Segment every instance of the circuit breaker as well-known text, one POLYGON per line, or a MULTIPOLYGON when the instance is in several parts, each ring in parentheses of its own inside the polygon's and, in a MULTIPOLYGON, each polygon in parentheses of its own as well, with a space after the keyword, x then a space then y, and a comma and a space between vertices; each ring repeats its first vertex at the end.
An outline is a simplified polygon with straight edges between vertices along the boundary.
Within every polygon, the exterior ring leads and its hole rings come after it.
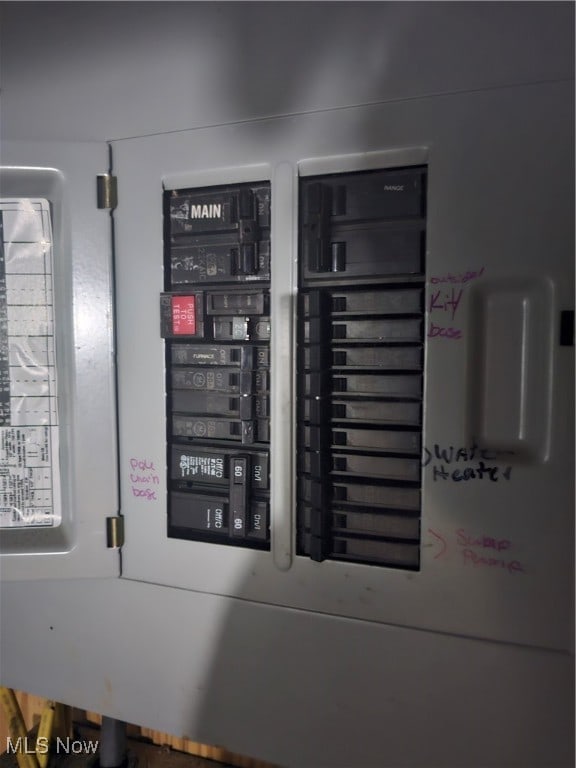
POLYGON ((165 193, 165 292, 161 298, 161 332, 166 341, 166 401, 168 489, 168 537, 200 540, 252 548, 269 548, 270 282, 270 184, 244 184, 225 187, 176 190, 165 193))
POLYGON ((425 167, 412 168, 310 177, 302 181, 300 197, 300 269, 299 274, 297 390, 298 406, 298 552, 318 561, 332 558, 418 570, 420 559, 420 512, 424 333, 425 167))

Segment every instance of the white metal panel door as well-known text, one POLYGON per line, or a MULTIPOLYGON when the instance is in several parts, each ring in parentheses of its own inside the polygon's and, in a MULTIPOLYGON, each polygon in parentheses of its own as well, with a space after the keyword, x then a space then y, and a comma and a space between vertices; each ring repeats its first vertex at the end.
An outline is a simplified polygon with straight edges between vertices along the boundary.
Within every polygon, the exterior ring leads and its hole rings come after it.
POLYGON ((115 163, 123 189, 118 209, 119 369, 123 494, 127 530, 123 577, 343 616, 565 650, 572 645, 573 534, 572 383, 573 349, 559 343, 560 312, 573 306, 571 152, 571 86, 559 82, 337 110, 114 142, 115 163), (329 173, 362 169, 376 152, 384 166, 405 166, 411 153, 424 151, 428 159, 426 351, 421 569, 417 572, 330 561, 316 563, 294 553, 293 453, 290 438, 294 350, 291 332, 294 311, 298 174, 329 173), (159 296, 162 290, 162 190, 239 181, 272 179, 272 496, 270 553, 167 538, 164 346, 160 335, 159 296), (155 492, 147 498, 138 492, 138 462, 149 468, 155 492))
POLYGON ((119 575, 119 550, 107 547, 106 518, 118 514, 117 456, 112 283, 112 229, 110 211, 97 209, 96 176, 108 172, 109 154, 106 144, 3 142, 0 178, 4 228, 3 283, 3 306, 6 322, 3 329, 4 373, 10 388, 2 425, 3 515, 0 531, 0 566, 3 580, 109 576, 119 575))

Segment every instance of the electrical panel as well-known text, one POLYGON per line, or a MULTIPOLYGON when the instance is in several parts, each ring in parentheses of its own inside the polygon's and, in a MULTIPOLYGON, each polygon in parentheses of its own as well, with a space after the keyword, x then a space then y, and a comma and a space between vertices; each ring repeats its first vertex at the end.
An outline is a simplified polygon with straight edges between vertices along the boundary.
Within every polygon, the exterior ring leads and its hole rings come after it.
MULTIPOLYGON (((548 521, 527 509, 555 508, 558 530, 571 526, 567 497, 569 452, 559 404, 568 401, 570 334, 562 328, 573 300, 566 296, 565 210, 559 210, 548 228, 563 233, 542 265, 541 255, 548 239, 535 225, 525 234, 524 208, 514 195, 527 173, 523 162, 512 163, 500 181, 507 204, 507 223, 495 231, 490 222, 494 189, 484 172, 486 158, 470 149, 484 141, 486 104, 474 94, 451 99, 440 122, 433 105, 422 101, 293 118, 280 118, 234 127, 234 142, 225 126, 113 143, 113 164, 120 192, 114 216, 114 308, 103 303, 97 326, 89 323, 93 263, 103 276, 113 273, 101 246, 99 261, 79 259, 75 290, 75 326, 58 316, 56 326, 64 330, 56 352, 81 355, 80 379, 64 387, 85 399, 66 417, 62 476, 78 478, 73 498, 92 511, 104 563, 121 567, 122 579, 348 619, 555 648, 567 646, 567 614, 550 601, 540 601, 535 622, 533 592, 543 583, 558 593, 572 567, 572 552, 547 545, 548 521), (94 354, 99 356, 108 422, 88 408, 95 403, 94 354), (358 124, 372 122, 375 131, 364 152, 352 153, 358 124), (507 609, 487 617, 476 606, 495 593, 507 609), (455 154, 451 148, 464 137, 470 146, 455 154), (115 382, 118 396, 117 433, 113 395, 115 382), (521 234, 523 259, 519 261, 517 239, 521 234), (457 119, 466 114, 466 133, 457 119), (71 456, 79 470, 68 471, 71 456)), ((529 112, 529 101, 490 94, 490 113, 496 121, 489 150, 501 167, 511 152, 499 123, 529 112)), ((66 166, 55 156, 53 166, 77 174, 94 219, 109 226, 110 215, 90 204, 95 178, 107 164, 103 146, 86 172, 75 154, 66 166)), ((54 209, 56 274, 68 278, 66 238, 57 241, 61 208, 49 189, 39 191, 54 209)), ((63 514, 81 507, 68 499, 57 531, 71 531, 60 559, 85 565, 73 527, 63 514)), ((538 168, 539 190, 560 173, 560 166, 538 168)), ((27 562, 18 556, 9 563, 23 573, 27 562)), ((526 155, 536 138, 527 134, 521 147, 526 155)), ((111 296, 110 286, 104 283, 97 296, 111 296)), ((2 537, 14 547, 18 531, 2 537)))
POLYGON ((420 559, 420 513, 424 332, 425 166, 407 169, 372 171, 305 178, 300 191, 300 256, 298 322, 298 552, 318 561, 330 558, 418 570, 420 559))
MULTIPOLYGON (((421 167, 310 177, 301 182, 299 303, 297 326, 297 472, 298 518, 297 553, 319 561, 329 558, 411 569, 419 568, 423 366, 423 304, 426 168, 421 167)), ((161 334, 166 341, 166 387, 168 536, 253 548, 269 548, 270 338, 270 184, 177 189, 164 193, 165 291, 160 298, 161 334)))
MULTIPOLYGON (((183 2, 178 14, 144 2, 132 13, 87 6, 88 21, 74 12, 23 11, 6 7, 6 123, 2 142, 1 197, 47 201, 52 233, 37 242, 51 250, 58 435, 51 459, 61 490, 59 525, 5 526, 15 510, 0 509, 3 684, 283 766, 460 765, 573 765, 574 529, 574 357, 573 10, 565 4, 522 4, 521 10, 437 10, 444 4, 378 4, 299 4, 225 4, 202 12, 183 2), (118 195, 112 210, 98 207, 97 177, 117 177, 118 195), (115 87, 96 93, 85 84, 113 68, 115 87), (64 67, 61 44, 74 41, 81 54, 64 67), (430 66, 414 68, 414 50, 430 66)), ((12 290, 31 263, 29 245, 15 249, 4 217, 4 276, 0 257, 0 325, 25 312, 12 290)), ((0 422, 23 394, 34 411, 33 383, 14 380, 14 346, 0 352, 0 422)), ((27 493, 32 466, 4 439, 23 471, 2 467, 0 489, 15 476, 27 493)), ((35 375, 22 355, 21 378, 35 375)))
POLYGON ((266 183, 195 189, 174 190, 165 193, 165 291, 161 298, 161 332, 166 341, 168 536, 255 548, 269 548, 270 331, 270 184, 266 183))

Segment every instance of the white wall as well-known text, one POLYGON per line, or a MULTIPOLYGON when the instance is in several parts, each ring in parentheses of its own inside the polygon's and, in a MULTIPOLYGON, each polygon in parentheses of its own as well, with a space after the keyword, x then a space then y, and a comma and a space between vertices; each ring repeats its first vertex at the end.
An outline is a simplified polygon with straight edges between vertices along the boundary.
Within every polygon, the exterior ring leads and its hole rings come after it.
POLYGON ((451 92, 573 77, 573 5, 568 2, 402 2, 392 3, 370 2, 100 2, 19 2, 2 4, 2 134, 5 139, 98 140, 122 138, 275 115, 451 92))

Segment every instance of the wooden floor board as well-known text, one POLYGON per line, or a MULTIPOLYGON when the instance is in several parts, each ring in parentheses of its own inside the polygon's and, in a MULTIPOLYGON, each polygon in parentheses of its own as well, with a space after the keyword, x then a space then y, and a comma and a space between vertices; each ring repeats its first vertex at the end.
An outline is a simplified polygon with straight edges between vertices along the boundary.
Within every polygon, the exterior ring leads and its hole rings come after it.
MULTIPOLYGON (((206 745, 154 730, 142 728, 137 725, 127 724, 127 734, 130 754, 138 757, 138 768, 280 768, 269 763, 233 753, 221 747, 206 745)), ((37 725, 47 700, 29 693, 15 692, 28 732, 37 725)), ((90 734, 97 740, 102 718, 100 714, 72 708, 71 718, 75 729, 81 733, 90 734)), ((0 754, 0 768, 9 768, 11 755, 6 754, 7 741, 9 730, 6 716, 0 706, 0 754)), ((58 768, 89 768, 89 760, 78 760, 74 763, 58 761, 58 768)))

